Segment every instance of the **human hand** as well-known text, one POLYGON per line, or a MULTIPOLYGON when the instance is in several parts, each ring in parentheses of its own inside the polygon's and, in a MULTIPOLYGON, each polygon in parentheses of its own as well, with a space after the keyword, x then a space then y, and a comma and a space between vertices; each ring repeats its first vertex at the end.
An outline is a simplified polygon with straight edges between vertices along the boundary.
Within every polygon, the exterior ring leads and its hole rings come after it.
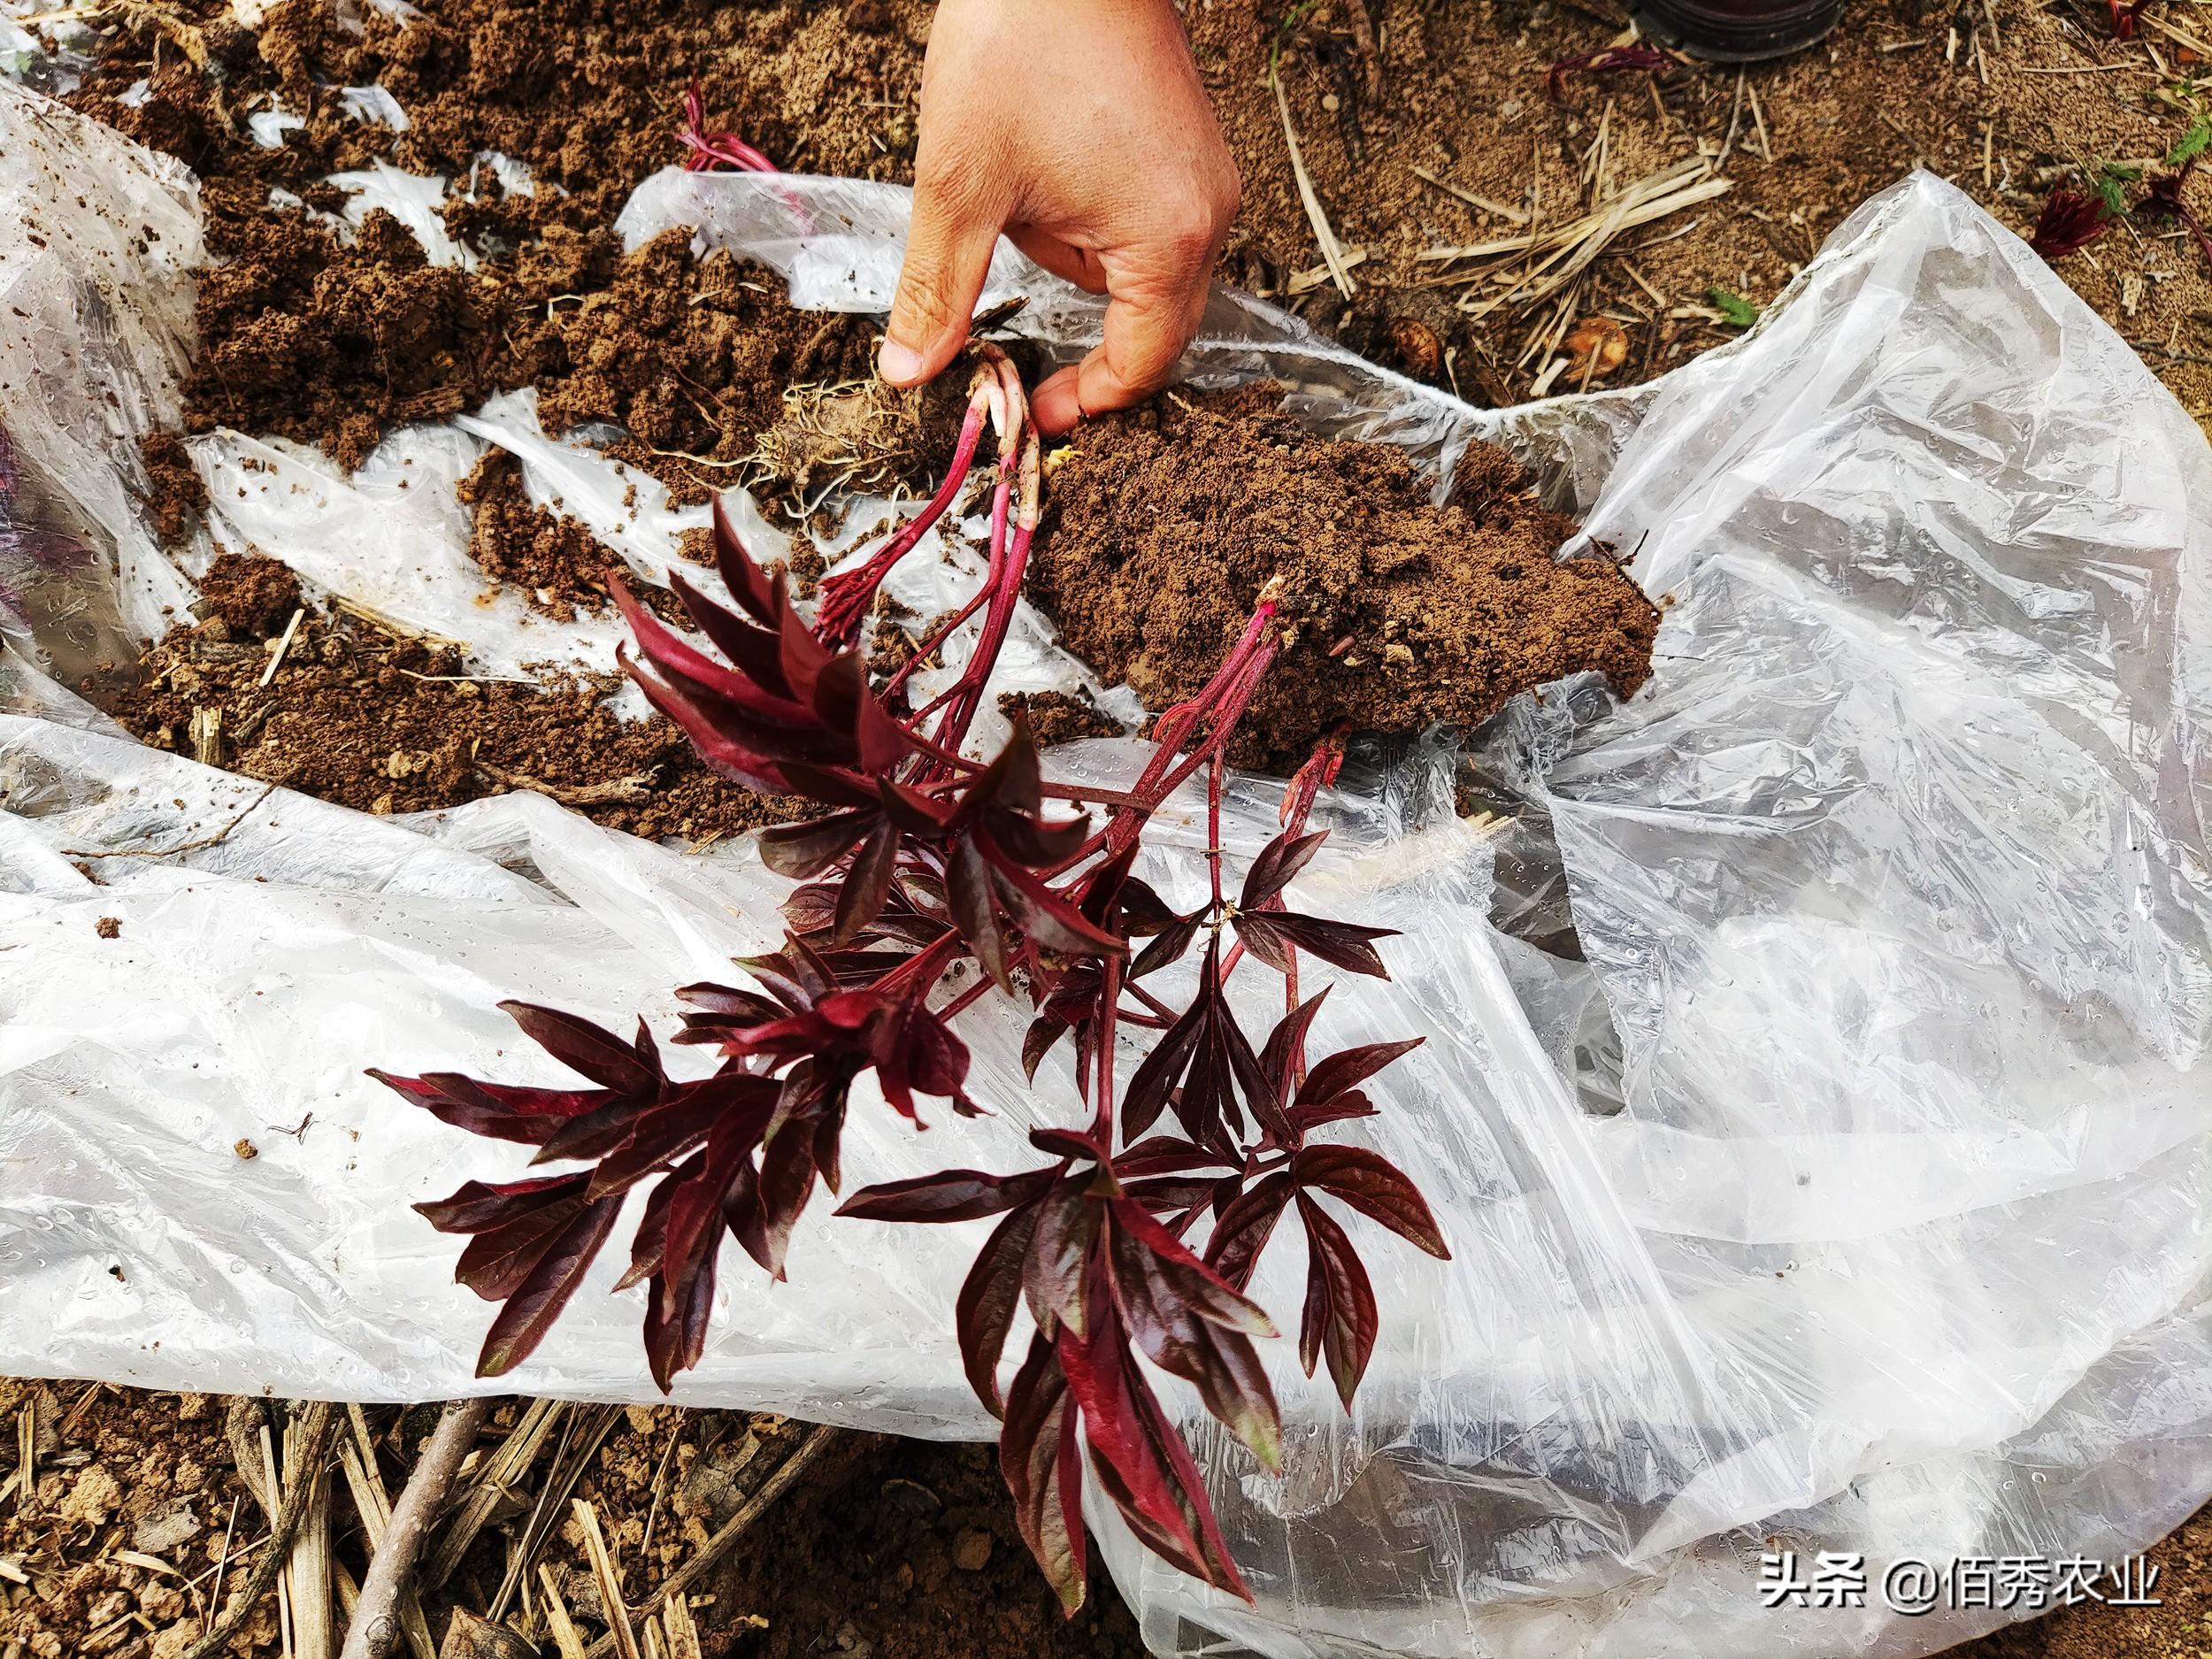
POLYGON ((1212 263, 1239 203, 1239 179, 1169 0, 942 0, 934 17, 924 71, 912 227, 878 373, 900 387, 931 379, 962 348, 1000 231, 1041 266, 1109 300, 1102 345, 1036 388, 1031 407, 1041 432, 1056 435, 1081 417, 1133 404, 1164 383, 1201 321, 1212 263))

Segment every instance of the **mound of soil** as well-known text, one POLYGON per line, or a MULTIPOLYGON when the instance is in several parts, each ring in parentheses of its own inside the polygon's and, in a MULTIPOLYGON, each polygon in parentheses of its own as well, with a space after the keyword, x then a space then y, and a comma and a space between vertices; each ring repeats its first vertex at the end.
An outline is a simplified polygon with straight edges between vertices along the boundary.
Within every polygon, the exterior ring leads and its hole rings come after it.
POLYGON ((73 101, 146 144, 180 157, 207 180, 245 179, 295 188, 325 173, 383 158, 410 171, 466 181, 489 150, 526 164, 540 188, 500 203, 510 241, 549 224, 604 227, 639 180, 681 157, 674 140, 687 81, 699 79, 710 127, 737 130, 789 169, 888 180, 910 172, 920 54, 931 12, 920 0, 854 0, 849 4, 774 0, 733 7, 713 0, 656 0, 644 7, 600 0, 430 0, 404 27, 374 4, 351 7, 362 27, 349 31, 331 4, 271 5, 258 31, 241 27, 227 0, 175 0, 174 4, 125 8, 98 39, 96 67, 73 101), (339 89, 381 83, 407 114, 404 133, 352 119, 339 89), (266 150, 250 133, 248 116, 273 109, 305 121, 266 150), (127 104, 121 97, 143 78, 152 96, 127 104))
POLYGON ((412 232, 381 210, 368 214, 351 247, 299 209, 276 212, 210 196, 209 247, 226 262, 203 273, 194 312, 201 343, 184 388, 186 429, 200 434, 219 426, 317 444, 349 468, 357 465, 389 426, 411 420, 433 420, 472 407, 498 387, 511 309, 494 284, 455 268, 431 266, 412 232))
POLYGON ((1275 586, 1285 644, 1252 703, 1245 757, 1280 767, 1297 765, 1318 737, 1338 727, 1387 733, 1479 723, 1517 693, 1580 670, 1601 671, 1624 698, 1647 678, 1659 612, 1608 557, 1556 558, 1575 524, 1540 506, 1522 469, 1498 450, 1472 455, 1455 503, 1440 509, 1400 449, 1321 439, 1275 409, 1281 388, 1261 386, 1194 401, 1175 395, 1079 426, 1051 479, 1029 580, 1032 595, 1056 621, 1065 645, 1108 678, 1126 681, 1155 712, 1197 694, 1245 626, 1264 589, 1275 586))
POLYGON ((143 742, 350 807, 381 813, 436 810, 518 788, 542 793, 607 825, 649 838, 680 836, 701 841, 805 815, 805 803, 756 795, 705 770, 681 731, 661 716, 626 722, 605 703, 612 681, 579 678, 545 687, 468 677, 453 647, 393 634, 359 616, 307 606, 269 684, 261 680, 300 599, 296 579, 276 561, 225 555, 203 583, 203 620, 173 627, 141 658, 141 682, 110 699, 106 710, 143 742))
POLYGON ((221 426, 316 444, 350 469, 393 425, 454 414, 503 389, 535 386, 541 424, 554 434, 587 422, 614 422, 630 434, 613 452, 667 480, 679 504, 702 500, 734 480, 763 427, 780 415, 786 382, 850 379, 872 373, 873 331, 866 318, 793 311, 777 274, 717 252, 695 260, 685 232, 673 230, 625 255, 611 231, 553 230, 506 266, 470 272, 430 265, 414 234, 384 211, 370 212, 350 244, 297 208, 280 211, 211 191, 209 244, 226 262, 204 275, 195 311, 201 346, 185 388, 186 427, 198 433, 221 426))

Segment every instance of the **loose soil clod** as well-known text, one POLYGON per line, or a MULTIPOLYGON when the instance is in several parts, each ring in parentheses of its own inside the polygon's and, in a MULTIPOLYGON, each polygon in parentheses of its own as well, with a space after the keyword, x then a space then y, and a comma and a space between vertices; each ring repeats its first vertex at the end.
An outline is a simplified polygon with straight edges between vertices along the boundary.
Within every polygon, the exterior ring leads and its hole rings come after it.
POLYGON ((1302 761, 1317 738, 1335 728, 1402 733, 1440 721, 1470 727, 1521 691, 1581 670, 1598 670, 1626 697, 1646 680, 1659 612, 1609 559, 1555 557, 1576 526, 1533 502, 1525 473, 1500 451, 1470 453, 1454 503, 1440 509, 1400 449, 1320 439, 1274 409, 1280 388, 1256 388, 1194 401, 1171 394, 1135 411, 1079 426, 1048 492, 1029 591, 1058 624, 1065 644, 1110 680, 1125 680, 1156 712, 1195 694, 1272 582, 1290 641, 1252 701, 1245 758, 1287 769, 1302 761))

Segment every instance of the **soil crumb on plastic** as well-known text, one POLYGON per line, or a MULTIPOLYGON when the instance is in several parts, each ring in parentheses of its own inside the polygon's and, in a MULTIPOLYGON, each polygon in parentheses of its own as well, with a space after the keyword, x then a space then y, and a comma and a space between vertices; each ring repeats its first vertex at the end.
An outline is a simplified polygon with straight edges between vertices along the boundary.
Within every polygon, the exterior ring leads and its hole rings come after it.
POLYGON ((1279 583, 1279 613, 1290 639, 1254 698, 1240 759, 1294 767, 1317 739, 1341 724, 1362 731, 1405 732, 1440 722, 1471 727, 1519 692, 1584 669, 1602 672, 1620 695, 1631 695, 1647 678, 1659 612, 1609 559, 1555 557, 1577 526, 1536 503, 1527 476, 1502 451, 1471 454, 1453 503, 1439 509, 1402 449, 1319 438, 1276 409, 1281 388, 1262 386, 1193 401, 1176 396, 1082 424, 1050 480, 1029 587, 1072 650, 1108 679, 1126 681, 1156 712, 1199 691, 1243 629, 1267 583, 1279 583))
POLYGON ((474 509, 469 552, 488 578, 518 588, 534 608, 561 621, 572 621, 579 611, 595 614, 614 603, 613 583, 620 580, 664 620, 687 629, 691 626, 672 592, 641 580, 618 555, 598 540, 582 522, 529 503, 523 489, 521 462, 507 450, 491 449, 456 488, 459 499, 474 509))
POLYGON ((1001 714, 1010 720, 1018 716, 1025 720, 1031 737, 1041 748, 1081 739, 1121 736, 1125 730, 1119 722, 1088 701, 1062 691, 1048 690, 1030 693, 1010 692, 1002 694, 996 702, 1001 714))
POLYGON ((148 504, 154 517, 157 538, 164 547, 175 547, 187 541, 207 500, 204 486, 180 436, 173 432, 157 432, 142 440, 140 456, 149 480, 148 504))
POLYGON ((301 604, 302 594, 296 575, 277 560, 227 552, 217 557, 199 580, 199 598, 193 608, 203 622, 219 621, 231 640, 261 640, 278 635, 301 604))
POLYGON ((452 646, 390 634, 352 615, 308 608, 268 686, 259 683, 291 611, 273 602, 286 588, 296 602, 297 581, 276 561, 227 556, 211 572, 205 619, 171 629, 142 658, 142 682, 109 701, 106 711, 146 743, 358 810, 385 813, 440 809, 513 789, 544 793, 608 826, 644 836, 703 840, 806 815, 807 803, 760 795, 707 771, 680 729, 662 717, 625 721, 606 703, 612 677, 578 677, 541 687, 469 677, 452 646))

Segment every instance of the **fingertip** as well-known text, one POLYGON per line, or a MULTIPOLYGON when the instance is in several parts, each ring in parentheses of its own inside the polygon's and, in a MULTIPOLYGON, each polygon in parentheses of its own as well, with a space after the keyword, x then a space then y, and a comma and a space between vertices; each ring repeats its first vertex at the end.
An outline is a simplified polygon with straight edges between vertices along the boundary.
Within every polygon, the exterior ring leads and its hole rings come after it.
POLYGON ((886 335, 879 349, 876 364, 877 373, 881 380, 895 387, 907 387, 923 379, 926 362, 923 353, 913 347, 886 335))
POLYGON ((1031 397, 1031 414, 1041 436, 1058 437, 1072 428, 1083 418, 1084 411, 1079 391, 1079 369, 1072 366, 1059 371, 1037 386, 1031 397))

